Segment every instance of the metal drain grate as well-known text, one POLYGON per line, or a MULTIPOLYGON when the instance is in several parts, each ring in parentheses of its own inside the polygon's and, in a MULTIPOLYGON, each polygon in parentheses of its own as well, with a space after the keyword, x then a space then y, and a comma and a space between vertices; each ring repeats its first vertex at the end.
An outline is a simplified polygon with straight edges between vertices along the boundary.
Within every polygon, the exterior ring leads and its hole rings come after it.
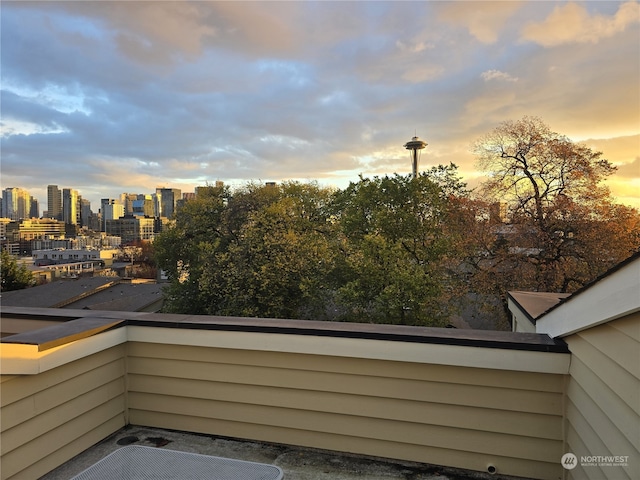
POLYGON ((283 478, 283 472, 279 467, 272 465, 224 458, 157 448, 141 446, 126 446, 111 453, 75 477, 71 480, 173 480, 279 480, 283 478))

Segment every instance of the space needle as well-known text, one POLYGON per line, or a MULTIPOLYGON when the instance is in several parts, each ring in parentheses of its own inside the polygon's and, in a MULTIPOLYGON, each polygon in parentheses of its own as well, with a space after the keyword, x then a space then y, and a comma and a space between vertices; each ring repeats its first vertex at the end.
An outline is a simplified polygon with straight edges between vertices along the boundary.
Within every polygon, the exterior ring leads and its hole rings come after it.
POLYGON ((413 177, 416 178, 418 170, 418 150, 422 150, 426 147, 427 143, 423 141, 416 136, 415 136, 408 142, 404 146, 407 150, 411 150, 412 161, 413 169, 412 168, 413 177))

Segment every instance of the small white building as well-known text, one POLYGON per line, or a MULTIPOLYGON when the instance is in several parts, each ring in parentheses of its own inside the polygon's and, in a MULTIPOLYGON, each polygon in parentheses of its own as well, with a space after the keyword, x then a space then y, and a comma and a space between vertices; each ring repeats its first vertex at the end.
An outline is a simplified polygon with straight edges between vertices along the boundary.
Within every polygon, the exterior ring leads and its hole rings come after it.
POLYGON ((93 249, 89 248, 77 249, 69 249, 58 248, 52 249, 37 250, 33 251, 32 255, 35 265, 48 265, 101 260, 107 266, 113 264, 113 258, 120 252, 116 249, 93 249))
POLYGON ((511 314, 512 331, 517 332, 523 332, 536 333, 536 320, 547 311, 556 305, 563 299, 570 296, 570 294, 564 293, 530 292, 522 291, 510 291, 507 295, 508 307, 511 314))

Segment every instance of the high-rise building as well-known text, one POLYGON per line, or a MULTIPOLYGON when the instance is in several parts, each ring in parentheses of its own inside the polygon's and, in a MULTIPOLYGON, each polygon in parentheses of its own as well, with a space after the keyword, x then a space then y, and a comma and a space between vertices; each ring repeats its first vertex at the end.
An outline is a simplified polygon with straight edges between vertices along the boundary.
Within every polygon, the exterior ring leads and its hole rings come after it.
POLYGON ((143 216, 154 217, 155 212, 153 196, 148 194, 139 194, 133 202, 133 207, 132 214, 136 216, 143 216))
POLYGON ((139 195, 137 194, 125 193, 120 194, 120 202, 124 207, 125 214, 128 215, 133 213, 133 202, 138 199, 139 195))
POLYGON ((90 203, 89 199, 79 198, 80 208, 80 220, 82 226, 90 228, 91 224, 91 218, 93 214, 90 203))
POLYGON ((16 187, 11 187, 3 190, 2 195, 2 217, 8 218, 12 220, 18 220, 30 218, 31 202, 31 198, 32 198, 26 190, 16 187))
POLYGON ((77 225, 79 222, 80 211, 79 206, 78 194, 77 190, 72 189, 68 188, 64 188, 62 194, 62 209, 63 221, 67 224, 77 225))
POLYGON ((112 199, 101 199, 101 215, 102 213, 101 230, 106 232, 107 221, 117 219, 125 215, 124 206, 118 200, 112 199))
POLYGON ((29 218, 40 218, 40 214, 39 203, 37 199, 36 199, 32 196, 30 196, 30 203, 29 218))
POLYGON ((62 220, 62 193, 59 189, 57 185, 48 185, 47 190, 47 205, 48 217, 58 220, 62 220))
POLYGON ((159 217, 172 218, 176 209, 177 202, 181 197, 181 189, 164 188, 158 187, 156 190, 156 209, 155 216, 159 217))

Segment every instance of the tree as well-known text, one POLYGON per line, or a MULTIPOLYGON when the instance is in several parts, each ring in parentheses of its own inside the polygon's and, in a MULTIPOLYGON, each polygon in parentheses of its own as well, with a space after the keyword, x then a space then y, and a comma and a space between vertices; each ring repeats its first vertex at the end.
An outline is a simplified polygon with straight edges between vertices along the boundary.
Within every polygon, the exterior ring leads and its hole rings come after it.
MULTIPOLYGON (((478 245, 469 263, 475 267, 476 280, 493 278, 492 289, 528 289, 541 291, 572 292, 584 285, 638 249, 640 236, 637 210, 615 204, 603 182, 616 168, 598 152, 554 132, 538 118, 524 117, 521 121, 506 121, 476 142, 474 148, 480 167, 489 175, 480 192, 487 208, 487 202, 505 203, 508 222, 492 225, 493 241, 478 245)), ((474 229, 483 222, 474 222, 474 229)))
POLYGON ((14 257, 10 255, 8 251, 1 248, 0 255, 0 291, 9 291, 23 289, 35 285, 35 281, 31 273, 25 265, 19 265, 14 257))
POLYGON ((334 203, 334 213, 341 230, 342 259, 343 265, 339 270, 343 276, 338 292, 348 319, 371 322, 438 326, 445 324, 451 312, 449 308, 454 279, 449 270, 457 261, 457 239, 454 231, 448 228, 447 222, 452 194, 465 195, 464 185, 457 176, 455 164, 448 167, 437 167, 416 177, 395 175, 370 179, 362 178, 337 194, 334 203))
POLYGON ((328 232, 332 227, 327 220, 326 207, 332 192, 313 184, 286 182, 276 186, 249 184, 233 193, 212 190, 209 194, 186 204, 176 215, 176 223, 157 239, 158 264, 168 271, 169 281, 167 311, 242 316, 282 318, 324 318, 331 291, 329 273, 333 267, 333 250, 328 232))

